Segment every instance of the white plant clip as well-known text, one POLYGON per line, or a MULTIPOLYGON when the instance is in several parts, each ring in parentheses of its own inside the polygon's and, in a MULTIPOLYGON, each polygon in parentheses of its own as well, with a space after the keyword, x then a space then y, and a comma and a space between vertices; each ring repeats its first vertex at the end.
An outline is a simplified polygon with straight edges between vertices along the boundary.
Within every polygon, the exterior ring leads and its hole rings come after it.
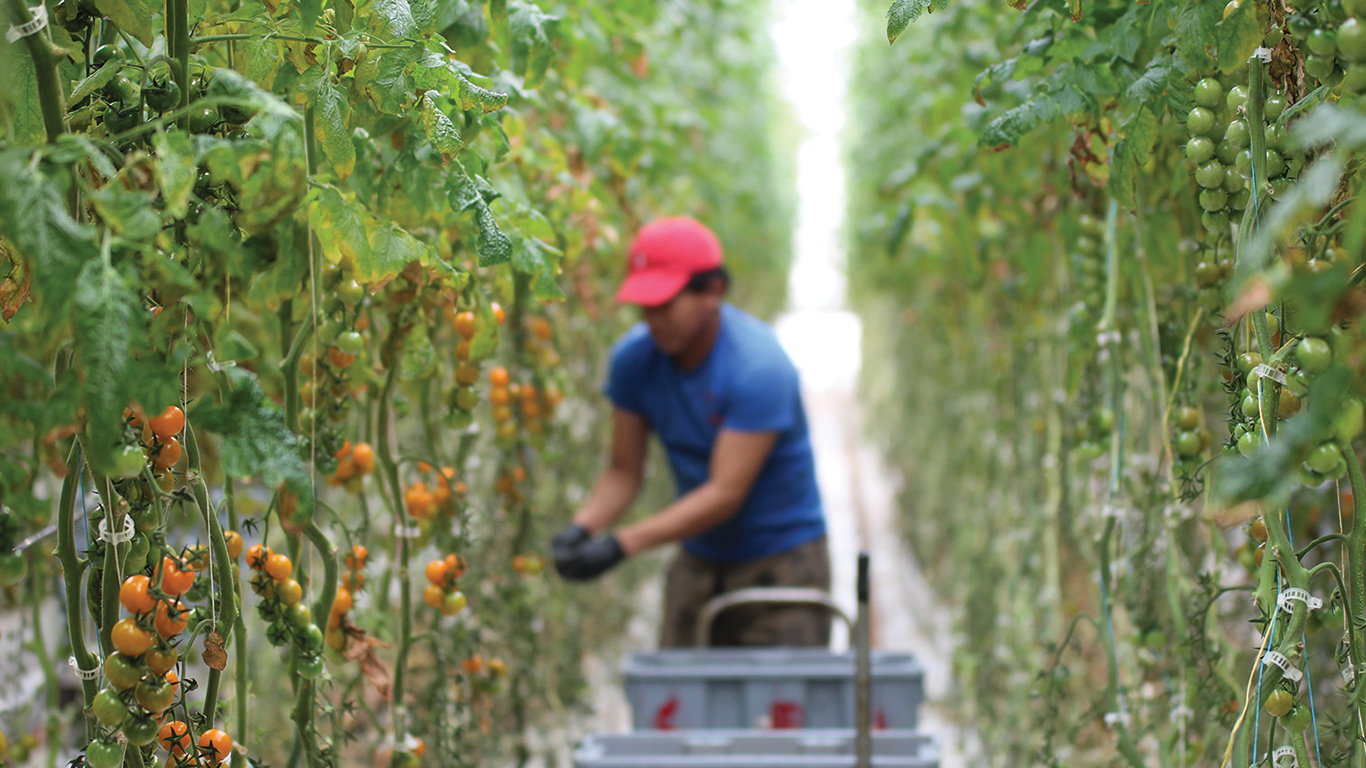
POLYGON ((1121 519, 1125 517, 1126 509, 1120 505, 1105 504, 1101 509, 1101 518, 1106 519, 1112 518, 1121 519))
POLYGON ((1255 49, 1250 58, 1260 59, 1264 63, 1270 63, 1272 55, 1272 49, 1260 46, 1255 49))
POLYGON ((393 537, 398 538, 414 539, 421 536, 421 528, 418 526, 411 526, 395 525, 393 529, 393 537))
POLYGON ((48 25, 48 12, 44 3, 28 8, 33 16, 32 20, 21 25, 11 24, 5 35, 7 41, 12 44, 22 39, 37 33, 48 25))
POLYGON ((98 539, 116 545, 126 543, 132 540, 136 534, 135 526, 132 520, 131 516, 125 516, 122 531, 118 532, 110 532, 107 528, 107 517, 101 518, 98 524, 98 539))
POLYGON ((1285 679, 1297 682, 1303 677, 1303 673, 1291 663, 1289 659, 1284 655, 1277 651, 1268 651, 1263 658, 1263 665, 1272 665, 1278 667, 1283 671, 1285 679))
POLYGON ((1283 746, 1273 751, 1272 764, 1278 768, 1298 768, 1298 761, 1292 746, 1283 746), (1283 762, 1285 758, 1289 758, 1288 762, 1283 762))
POLYGON ((1118 330, 1111 330, 1104 332, 1098 333, 1097 338, 1097 345, 1104 348, 1112 344, 1119 344, 1123 338, 1118 330))
POLYGON ((1304 602, 1310 611, 1322 608, 1323 604, 1321 599, 1312 596, 1304 589, 1291 587, 1286 589, 1278 596, 1277 603, 1280 610, 1287 612, 1293 612, 1293 602, 1304 602))
POLYGON ((1355 669, 1351 666, 1347 666, 1340 671, 1345 685, 1349 685, 1354 681, 1355 675, 1355 669))
POLYGON ((1191 718, 1194 714, 1194 711, 1189 707, 1183 704, 1173 708, 1168 718, 1173 722, 1183 719, 1191 718))
POLYGON ((1126 709, 1116 712, 1112 712, 1104 714, 1104 722, 1108 727, 1113 728, 1121 725, 1127 728, 1130 722, 1130 716, 1126 709))
POLYGON ((99 677, 101 673, 100 666, 90 670, 84 670, 80 668, 74 656, 69 656, 68 662, 77 677, 82 680, 93 680, 99 677))
POLYGON ((1273 368, 1265 364, 1258 364, 1251 372, 1251 376, 1255 378, 1266 378, 1271 380, 1282 386, 1286 385, 1287 379, 1286 373, 1273 368))

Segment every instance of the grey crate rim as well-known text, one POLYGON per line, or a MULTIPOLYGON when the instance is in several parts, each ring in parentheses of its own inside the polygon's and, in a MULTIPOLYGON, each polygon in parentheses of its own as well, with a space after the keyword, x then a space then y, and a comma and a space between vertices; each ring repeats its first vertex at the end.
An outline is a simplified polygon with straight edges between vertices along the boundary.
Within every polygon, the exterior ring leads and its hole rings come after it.
MULTIPOLYGON (((628 684, 632 679, 649 680, 696 679, 700 668, 705 668, 705 676, 709 678, 791 678, 794 666, 801 666, 800 676, 804 678, 847 678, 853 674, 855 659, 853 652, 837 653, 823 650, 776 648, 742 649, 666 650, 633 654, 626 659, 624 671, 628 684)), ((923 677, 924 669, 918 657, 906 652, 874 650, 871 659, 872 668, 879 678, 923 677)))
MULTIPOLYGON (((794 768, 829 768, 853 766, 854 732, 850 729, 785 731, 711 730, 700 731, 640 732, 588 736, 574 754, 574 764, 579 768, 738 768, 744 766, 790 766, 794 768)), ((882 768, 936 768, 939 757, 939 746, 935 736, 917 731, 893 730, 873 733, 873 764, 882 768)))

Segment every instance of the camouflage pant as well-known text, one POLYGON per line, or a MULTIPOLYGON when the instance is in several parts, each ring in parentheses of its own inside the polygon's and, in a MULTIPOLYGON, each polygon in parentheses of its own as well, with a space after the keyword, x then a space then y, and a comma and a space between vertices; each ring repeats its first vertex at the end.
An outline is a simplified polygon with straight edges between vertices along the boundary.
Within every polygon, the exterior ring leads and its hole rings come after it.
MULTIPOLYGON (((667 572, 660 648, 691 647, 702 606, 714 596, 740 588, 768 586, 830 588, 830 567, 826 538, 822 538, 762 559, 735 563, 715 563, 680 550, 667 572)), ((735 606, 719 614, 713 623, 710 635, 710 646, 828 646, 832 617, 827 609, 811 606, 756 605, 735 606)))

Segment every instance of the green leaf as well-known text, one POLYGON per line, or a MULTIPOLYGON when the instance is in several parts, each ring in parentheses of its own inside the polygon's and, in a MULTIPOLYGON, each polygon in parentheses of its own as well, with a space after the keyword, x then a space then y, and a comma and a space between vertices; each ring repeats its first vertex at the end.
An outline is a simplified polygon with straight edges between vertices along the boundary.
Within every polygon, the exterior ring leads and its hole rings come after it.
POLYGON ((387 32, 395 38, 411 38, 415 36, 417 29, 408 0, 367 0, 357 5, 357 17, 372 15, 374 19, 384 22, 382 27, 374 28, 376 32, 387 32))
POLYGON ((190 422, 196 426, 216 433, 221 436, 219 451, 222 468, 226 475, 237 478, 260 476, 268 487, 276 488, 283 484, 298 497, 300 510, 306 512, 312 509, 313 496, 306 466, 298 454, 298 437, 287 427, 283 412, 269 401, 255 375, 241 366, 224 370, 231 388, 224 403, 218 405, 205 400, 190 410, 190 422))
POLYGON ((423 94, 419 109, 424 132, 433 146, 441 155, 444 163, 450 162, 459 152, 462 147, 462 142, 460 134, 453 122, 438 108, 430 91, 423 94))
POLYGON ((480 360, 485 359, 493 355, 497 348, 499 339, 499 327, 496 316, 486 295, 481 291, 475 291, 476 302, 475 311, 477 315, 476 330, 474 337, 470 341, 470 360, 480 360))
POLYGON ((491 18, 496 21, 501 21, 507 18, 507 0, 489 0, 489 10, 491 18))
MULTIPOLYGON (((0 153, 0 231, 27 260, 33 269, 35 294, 54 315, 60 315, 70 298, 72 285, 82 267, 90 260, 97 257, 96 230, 88 224, 72 219, 67 212, 65 196, 60 186, 42 174, 30 160, 31 152, 22 148, 13 148, 0 153)), ((66 169, 56 168, 54 172, 63 173, 66 169)))
POLYGON ((905 30, 912 23, 918 19, 922 12, 927 10, 929 6, 929 0, 895 0, 886 13, 886 33, 889 44, 893 43, 905 30))
POLYGON ((154 35, 157 30, 154 24, 152 6, 145 0, 95 0, 96 7, 113 21, 120 29, 129 34, 145 45, 150 47, 153 43, 154 35))
POLYGON ((458 99, 463 110, 471 110, 476 108, 486 113, 501 109, 507 104, 508 94, 495 92, 476 85, 463 76, 458 76, 459 90, 458 99))
POLYGON ((77 104, 96 91, 102 88, 116 77, 125 64, 117 57, 107 62, 99 69, 92 73, 73 88, 66 102, 71 105, 77 104))
POLYGON ((11 91, 9 100, 12 122, 10 137, 13 144, 41 145, 46 139, 46 131, 42 115, 40 97, 34 65, 26 46, 9 46, 14 68, 9 77, 11 91))
POLYGON ((1128 86, 1124 94, 1124 100, 1136 105, 1150 105, 1166 91, 1171 61, 1171 55, 1165 52, 1156 55, 1149 64, 1143 75, 1128 86))
POLYGON ((502 231, 487 204, 482 202, 476 206, 476 215, 475 219, 480 231, 475 245, 479 254, 479 263, 481 267, 493 266, 509 261, 512 255, 512 244, 510 238, 502 231))
POLYGON ((143 317, 138 296, 115 269, 102 259, 94 259, 84 266, 74 284, 75 346, 81 381, 81 400, 87 416, 88 457, 97 470, 104 471, 110 469, 115 450, 123 441, 123 412, 129 401, 129 383, 134 333, 140 332, 136 322, 143 317))
POLYGON ((333 83, 326 69, 320 67, 315 70, 318 74, 311 81, 311 89, 315 99, 315 130, 327 159, 339 177, 344 179, 353 173, 356 161, 355 149, 347 125, 349 106, 344 93, 333 83))
POLYGON ((243 61, 243 71, 246 76, 263 88, 268 90, 272 89, 281 64, 285 60, 283 44, 278 39, 262 36, 242 42, 240 50, 243 61))
POLYGON ((308 205, 308 217, 319 240, 325 257, 332 263, 339 263, 346 259, 355 265, 368 256, 369 247, 367 226, 360 203, 350 191, 327 185, 316 199, 310 201, 308 205))
POLYGON ((425 325, 415 324, 406 337, 400 358, 400 380, 407 381, 429 378, 439 370, 437 354, 427 333, 425 325))
POLYGON ((1219 23, 1216 36, 1218 48, 1217 61, 1220 70, 1226 74, 1231 72, 1245 63, 1262 41, 1264 24, 1258 17, 1258 3, 1253 0, 1243 0, 1219 23))
POLYGON ((1071 86, 1065 86, 1059 91, 1041 94, 1023 104, 1008 111, 987 125, 979 139, 979 146, 990 148, 1002 148, 1013 144, 1019 139, 1043 124, 1059 119, 1070 113, 1090 107, 1091 102, 1071 86))
POLYGON ((154 140, 154 144, 158 161, 158 182, 168 215, 177 218, 183 218, 188 210, 189 197, 197 178, 193 150, 189 135, 178 129, 158 133, 154 140))
POLYGON ((300 6, 299 4, 301 28, 304 35, 312 35, 316 27, 317 20, 321 17, 323 9, 323 0, 300 0, 300 6))
POLYGON ((152 204, 154 196, 129 189, 119 183, 111 183, 91 193, 89 199, 103 223, 125 239, 149 243, 161 229, 162 221, 152 204))
POLYGON ((1195 70, 1204 71, 1214 64, 1207 51, 1221 17, 1223 5, 1214 0, 1205 2, 1193 2, 1182 5, 1177 17, 1176 26, 1174 31, 1178 54, 1195 70))
POLYGON ((532 277, 531 288, 533 298, 544 303, 563 301, 565 297, 555 278, 559 270, 561 253, 535 237, 519 236, 512 260, 513 268, 532 277))
POLYGON ((376 51, 372 49, 359 62, 354 72, 356 90, 367 94, 378 109, 386 114, 399 115, 404 113, 412 97, 412 90, 406 70, 408 63, 404 52, 392 50, 376 51))
POLYGON ((369 253, 355 260, 353 276, 360 283, 373 283, 387 280, 400 274, 407 265, 415 261, 427 265, 437 261, 430 247, 414 238, 393 224, 372 228, 369 233, 369 253))
POLYGON ((1151 159, 1159 131, 1157 118, 1148 108, 1142 108, 1123 125, 1120 139, 1115 146, 1110 188, 1120 205, 1135 208, 1135 196, 1136 180, 1143 166, 1151 159))
POLYGON ((554 40, 558 34, 558 18, 544 13, 535 4, 517 0, 513 0, 509 6, 508 19, 512 39, 511 50, 512 70, 523 77, 523 87, 534 88, 543 80, 553 55, 554 40))

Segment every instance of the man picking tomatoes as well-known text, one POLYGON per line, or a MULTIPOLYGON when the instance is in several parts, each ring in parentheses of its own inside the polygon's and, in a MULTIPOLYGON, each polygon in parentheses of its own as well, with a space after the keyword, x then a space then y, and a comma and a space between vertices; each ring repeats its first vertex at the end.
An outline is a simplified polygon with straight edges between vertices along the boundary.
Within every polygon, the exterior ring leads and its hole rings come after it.
MULTIPOLYGON (((719 593, 752 586, 830 587, 824 520, 797 371, 770 327, 723 300, 729 284, 719 241, 709 229, 693 219, 673 218, 653 222, 640 230, 629 252, 628 273, 616 299, 640 306, 643 319, 614 345, 605 392, 614 406, 611 454, 586 503, 551 541, 555 569, 567 580, 595 579, 628 556, 677 540, 683 544, 667 573, 661 647, 690 646, 701 607, 719 593), (648 435, 655 432, 664 447, 678 492, 674 502, 651 517, 613 530, 641 489, 648 435)), ((748 604, 723 612, 712 627, 712 645, 827 645, 831 620, 824 608, 748 604)))

